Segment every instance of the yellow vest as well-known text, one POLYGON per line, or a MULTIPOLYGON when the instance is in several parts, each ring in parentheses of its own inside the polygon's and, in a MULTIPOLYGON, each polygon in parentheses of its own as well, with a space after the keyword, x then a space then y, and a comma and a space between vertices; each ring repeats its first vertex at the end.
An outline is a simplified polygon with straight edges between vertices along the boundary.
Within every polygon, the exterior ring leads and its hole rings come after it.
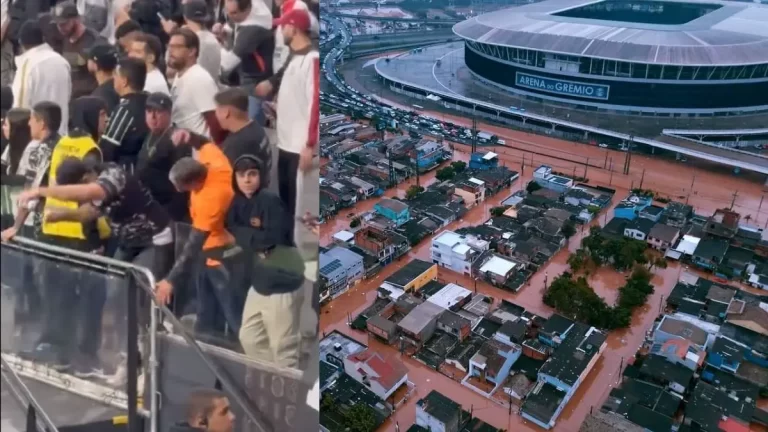
MULTIPOLYGON (((56 174, 62 161, 68 158, 74 157, 82 160, 90 151, 95 150, 101 152, 99 148, 90 136, 72 137, 66 136, 61 138, 55 147, 52 153, 49 175, 49 185, 55 185, 56 174)), ((82 222, 47 222, 44 220, 42 226, 43 234, 68 238, 85 239, 82 222)), ((46 198, 45 210, 52 208, 78 209, 79 203, 71 201, 63 201, 52 198, 46 198)), ((100 238, 104 239, 110 237, 110 229, 105 218, 101 217, 97 222, 98 229, 100 238)))

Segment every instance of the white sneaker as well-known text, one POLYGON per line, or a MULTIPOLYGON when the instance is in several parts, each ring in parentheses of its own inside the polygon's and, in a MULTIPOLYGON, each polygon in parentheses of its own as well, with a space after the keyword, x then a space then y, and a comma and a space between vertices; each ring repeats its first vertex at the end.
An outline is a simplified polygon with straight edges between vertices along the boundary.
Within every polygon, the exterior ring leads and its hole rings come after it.
POLYGON ((112 387, 116 388, 120 388, 124 386, 127 382, 127 368, 125 364, 121 363, 118 367, 114 375, 113 375, 107 379, 107 384, 112 387))

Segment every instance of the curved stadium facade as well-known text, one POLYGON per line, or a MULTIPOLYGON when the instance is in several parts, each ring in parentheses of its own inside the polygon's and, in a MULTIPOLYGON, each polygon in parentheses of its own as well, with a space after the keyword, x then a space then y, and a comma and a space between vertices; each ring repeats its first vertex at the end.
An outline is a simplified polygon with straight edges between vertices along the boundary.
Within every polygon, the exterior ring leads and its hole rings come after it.
POLYGON ((768 7, 749 3, 719 2, 616 0, 550 0, 478 16, 455 25, 453 31, 465 41, 465 63, 474 75, 484 81, 530 98, 575 105, 586 109, 634 112, 649 115, 668 113, 711 115, 768 111, 768 7))

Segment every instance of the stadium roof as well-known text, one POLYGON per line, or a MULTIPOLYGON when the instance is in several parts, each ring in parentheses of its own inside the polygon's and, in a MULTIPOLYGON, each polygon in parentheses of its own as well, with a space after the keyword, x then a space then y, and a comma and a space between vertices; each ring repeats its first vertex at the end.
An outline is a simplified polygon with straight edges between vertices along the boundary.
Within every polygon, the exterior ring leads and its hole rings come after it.
POLYGON ((651 24, 558 16, 553 14, 600 2, 593 0, 549 0, 481 15, 459 23, 453 27, 454 33, 465 39, 481 43, 564 54, 641 63, 700 66, 723 65, 747 65, 768 63, 768 6, 752 3, 709 1, 705 2, 687 1, 679 3, 698 3, 721 6, 700 17, 679 25, 651 24))

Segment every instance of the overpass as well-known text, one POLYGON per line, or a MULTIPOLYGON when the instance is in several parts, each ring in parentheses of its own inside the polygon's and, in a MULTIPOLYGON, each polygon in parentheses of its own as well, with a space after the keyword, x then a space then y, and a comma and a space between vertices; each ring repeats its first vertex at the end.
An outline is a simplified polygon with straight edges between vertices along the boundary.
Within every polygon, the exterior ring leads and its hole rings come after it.
POLYGON ((462 20, 450 18, 451 19, 438 19, 412 18, 390 17, 381 17, 360 15, 345 13, 334 13, 333 15, 338 17, 352 19, 358 19, 368 21, 393 22, 398 22, 415 23, 431 25, 452 25, 462 21, 462 20))
POLYGON ((361 35, 356 35, 352 40, 352 45, 358 42, 385 41, 405 39, 421 38, 432 37, 455 38, 455 35, 451 29, 441 29, 439 30, 426 31, 422 30, 408 30, 396 32, 361 35))

